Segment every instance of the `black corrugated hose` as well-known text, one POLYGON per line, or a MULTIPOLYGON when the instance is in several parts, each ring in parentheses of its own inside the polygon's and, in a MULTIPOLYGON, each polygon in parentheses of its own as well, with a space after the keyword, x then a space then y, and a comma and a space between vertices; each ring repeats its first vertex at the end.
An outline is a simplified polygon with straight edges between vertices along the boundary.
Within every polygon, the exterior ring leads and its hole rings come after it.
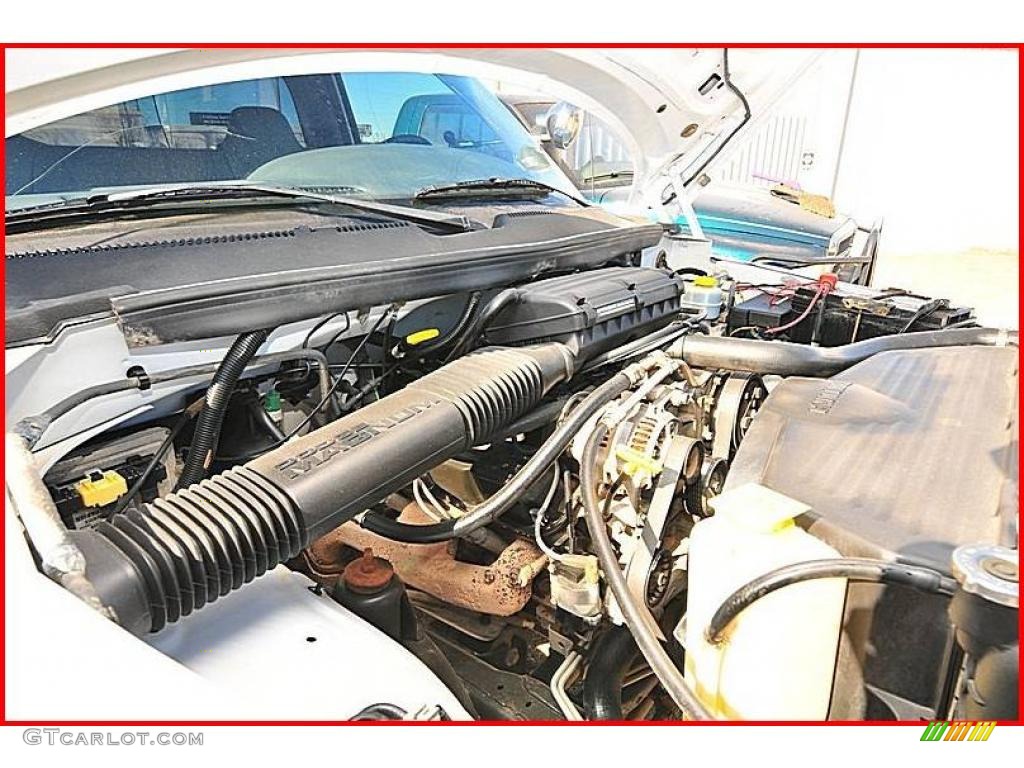
POLYGON ((593 391, 574 409, 512 478, 507 481, 498 491, 476 507, 464 517, 427 525, 415 525, 399 522, 372 511, 365 515, 360 524, 363 528, 384 537, 407 543, 437 543, 466 535, 492 522, 511 508, 532 485, 540 480, 563 453, 577 433, 594 414, 628 388, 631 382, 627 375, 619 373, 593 391))
POLYGON ((501 291, 493 297, 473 319, 471 323, 463 325, 459 331, 459 338, 449 354, 444 361, 449 362, 470 351, 488 324, 504 309, 511 304, 519 300, 520 292, 518 288, 509 288, 501 291))
POLYGON ((217 447, 221 428, 229 400, 240 376, 249 362, 269 336, 269 328, 240 334, 235 340, 219 366, 206 393, 204 406, 199 416, 184 467, 175 489, 186 488, 204 479, 217 447))

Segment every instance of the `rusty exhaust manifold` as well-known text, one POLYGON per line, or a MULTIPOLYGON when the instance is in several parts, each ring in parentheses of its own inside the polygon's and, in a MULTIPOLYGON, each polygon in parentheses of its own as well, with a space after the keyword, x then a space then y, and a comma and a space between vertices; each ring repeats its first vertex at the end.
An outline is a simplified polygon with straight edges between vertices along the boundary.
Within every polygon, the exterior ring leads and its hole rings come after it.
MULTIPOLYGON (((489 615, 510 616, 523 609, 531 598, 532 588, 531 582, 521 583, 520 574, 523 568, 537 560, 543 553, 531 542, 518 539, 509 544, 489 566, 457 561, 454 556, 452 542, 431 544, 406 544, 382 537, 367 531, 354 522, 348 522, 336 528, 313 543, 305 551, 309 567, 325 582, 339 577, 344 567, 344 545, 360 551, 371 547, 375 555, 388 560, 401 580, 412 587, 458 607, 489 615)), ((434 521, 414 503, 408 503, 399 516, 401 522, 417 525, 434 521)))

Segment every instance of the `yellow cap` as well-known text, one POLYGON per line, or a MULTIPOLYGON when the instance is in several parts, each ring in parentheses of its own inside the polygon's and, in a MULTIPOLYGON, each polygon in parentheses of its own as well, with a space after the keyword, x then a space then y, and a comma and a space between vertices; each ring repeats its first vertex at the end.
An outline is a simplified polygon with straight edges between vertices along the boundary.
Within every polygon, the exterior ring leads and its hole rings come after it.
POLYGON ((694 280, 694 285, 701 287, 718 287, 718 282, 716 278, 712 276, 697 276, 694 280))
POLYGON ((86 507, 98 507, 107 505, 115 501, 127 492, 128 488, 125 478, 117 472, 112 470, 101 473, 95 473, 76 483, 75 488, 86 507))
POLYGON ((436 338, 441 334, 438 328, 428 328, 410 334, 405 337, 406 343, 411 346, 414 346, 426 341, 436 338))

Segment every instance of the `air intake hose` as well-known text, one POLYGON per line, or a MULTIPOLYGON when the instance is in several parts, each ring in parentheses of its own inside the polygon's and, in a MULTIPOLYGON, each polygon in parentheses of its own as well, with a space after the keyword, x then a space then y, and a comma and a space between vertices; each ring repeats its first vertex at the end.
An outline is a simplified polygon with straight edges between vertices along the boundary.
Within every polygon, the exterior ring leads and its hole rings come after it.
POLYGON ((144 510, 121 513, 89 530, 69 532, 86 557, 86 576, 122 626, 138 634, 156 631, 236 589, 297 554, 308 544, 445 460, 481 442, 537 405, 551 387, 573 375, 573 359, 565 345, 552 343, 519 349, 492 348, 458 359, 393 394, 240 466, 145 505, 144 510))

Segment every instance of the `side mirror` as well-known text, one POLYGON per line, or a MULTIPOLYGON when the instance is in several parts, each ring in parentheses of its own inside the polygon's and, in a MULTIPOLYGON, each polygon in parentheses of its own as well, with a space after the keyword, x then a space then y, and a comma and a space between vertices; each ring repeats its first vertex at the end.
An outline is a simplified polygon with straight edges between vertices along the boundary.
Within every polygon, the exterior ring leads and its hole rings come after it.
POLYGON ((578 136, 582 126, 583 118, 582 110, 566 102, 562 101, 553 105, 548 111, 546 117, 546 124, 549 141, 555 147, 559 149, 566 149, 578 136))

